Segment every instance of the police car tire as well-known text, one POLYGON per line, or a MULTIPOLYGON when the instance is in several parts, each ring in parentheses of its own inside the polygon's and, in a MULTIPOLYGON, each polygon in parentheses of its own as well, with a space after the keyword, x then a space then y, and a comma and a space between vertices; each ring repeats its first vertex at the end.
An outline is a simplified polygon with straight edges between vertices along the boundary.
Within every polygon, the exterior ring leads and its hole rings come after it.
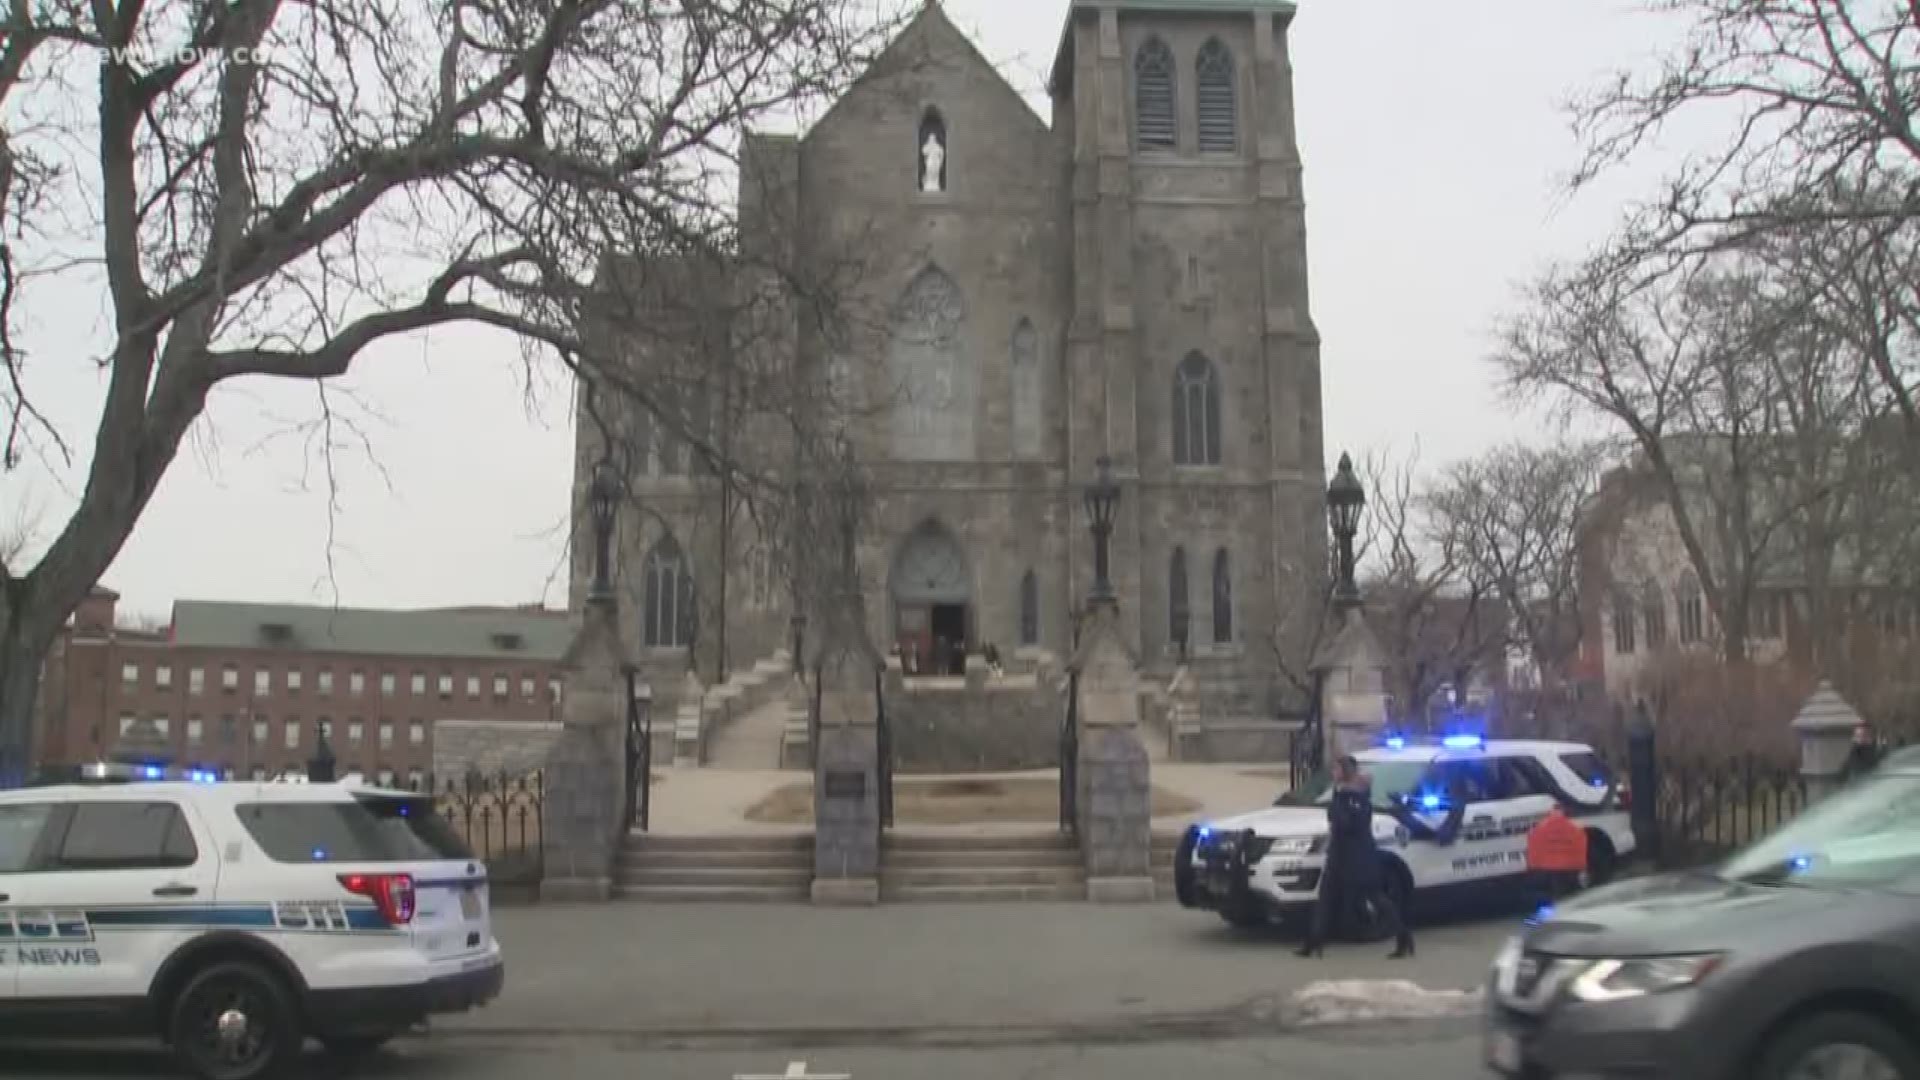
POLYGON ((1863 1013, 1844 1011, 1818 1013, 1794 1022, 1768 1039, 1757 1059, 1757 1067, 1750 1075, 1756 1080, 1785 1080, 1798 1074, 1798 1068, 1816 1051, 1833 1046, 1855 1046, 1869 1048, 1892 1066, 1903 1080, 1920 1080, 1920 1051, 1897 1031, 1875 1017, 1863 1013))
POLYGON ((215 963, 191 976, 170 1004, 166 1034, 171 1047, 184 1066, 203 1080, 251 1080, 279 1075, 299 1054, 304 1040, 295 1003, 280 979, 264 968, 247 960, 215 963), (222 1063, 201 1041, 206 1012, 217 1007, 222 997, 236 997, 248 1005, 250 1024, 258 1024, 264 1037, 258 1051, 240 1062, 222 1063))
POLYGON ((1610 842, 1601 831, 1589 829, 1587 833, 1589 850, 1588 869, 1582 874, 1582 885, 1586 888, 1594 888, 1609 884, 1617 870, 1617 858, 1610 842))

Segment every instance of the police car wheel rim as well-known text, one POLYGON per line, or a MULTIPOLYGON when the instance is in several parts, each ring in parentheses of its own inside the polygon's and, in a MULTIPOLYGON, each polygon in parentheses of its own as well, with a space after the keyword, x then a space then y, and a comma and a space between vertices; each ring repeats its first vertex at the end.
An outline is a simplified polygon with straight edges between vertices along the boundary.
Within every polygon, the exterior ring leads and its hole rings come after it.
POLYGON ((1787 1080, 1902 1080, 1900 1070, 1876 1049, 1859 1044, 1830 1044, 1815 1048, 1801 1057, 1787 1075, 1787 1080))
POLYGON ((243 1067, 257 1062, 269 1049, 266 1028, 262 1021, 261 1003, 255 993, 239 985, 228 984, 205 989, 198 1012, 199 1052, 207 1061, 226 1068, 243 1067))

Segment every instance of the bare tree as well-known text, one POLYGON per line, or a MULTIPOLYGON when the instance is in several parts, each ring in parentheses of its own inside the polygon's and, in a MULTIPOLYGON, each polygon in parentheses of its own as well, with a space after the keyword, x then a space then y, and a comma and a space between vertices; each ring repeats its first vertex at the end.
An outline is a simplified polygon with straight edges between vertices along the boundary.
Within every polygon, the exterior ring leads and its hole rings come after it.
POLYGON ((32 569, 7 567, 0 594, 0 781, 20 774, 41 659, 59 626, 117 554, 216 386, 250 376, 315 381, 341 375, 377 341, 461 320, 500 328, 675 426, 715 462, 725 457, 657 394, 646 369, 590 331, 589 308, 630 286, 597 273, 604 252, 767 261, 736 237, 727 188, 738 131, 765 118, 787 115, 844 86, 890 36, 891 20, 872 22, 854 0, 742 0, 663 7, 582 0, 517 5, 486 0, 365 0, 42 3, 13 0, 0 28, 0 232, 0 355, 6 366, 7 460, 35 441, 55 455, 71 455, 71 440, 34 410, 19 320, 35 296, 89 289, 98 270, 116 335, 100 363, 108 382, 79 503, 32 569))
POLYGON ((1579 545, 1583 516, 1597 486, 1606 451, 1600 447, 1577 445, 1538 447, 1512 443, 1452 466, 1425 499, 1433 530, 1448 539, 1468 578, 1483 584, 1512 624, 1514 638, 1548 685, 1564 680, 1581 645, 1579 545))

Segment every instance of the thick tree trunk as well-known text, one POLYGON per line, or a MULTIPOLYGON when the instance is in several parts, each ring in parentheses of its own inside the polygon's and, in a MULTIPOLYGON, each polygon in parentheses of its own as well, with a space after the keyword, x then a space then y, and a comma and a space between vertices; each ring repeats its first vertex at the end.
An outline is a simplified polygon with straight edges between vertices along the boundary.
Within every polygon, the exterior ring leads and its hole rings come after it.
POLYGON ((11 608, 0 606, 0 790, 19 786, 29 775, 35 733, 33 726, 40 686, 43 662, 52 635, 36 642, 28 634, 33 620, 23 618, 11 608))

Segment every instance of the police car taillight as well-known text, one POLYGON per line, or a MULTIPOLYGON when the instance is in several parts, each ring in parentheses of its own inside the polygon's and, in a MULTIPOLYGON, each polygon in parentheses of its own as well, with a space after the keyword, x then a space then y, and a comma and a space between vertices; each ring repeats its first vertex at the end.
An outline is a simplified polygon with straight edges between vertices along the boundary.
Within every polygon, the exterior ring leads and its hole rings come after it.
POLYGON ((342 874, 337 877, 342 886, 352 893, 371 898, 384 918, 391 924, 400 925, 409 924, 415 914, 416 898, 414 880, 410 874, 342 874))

